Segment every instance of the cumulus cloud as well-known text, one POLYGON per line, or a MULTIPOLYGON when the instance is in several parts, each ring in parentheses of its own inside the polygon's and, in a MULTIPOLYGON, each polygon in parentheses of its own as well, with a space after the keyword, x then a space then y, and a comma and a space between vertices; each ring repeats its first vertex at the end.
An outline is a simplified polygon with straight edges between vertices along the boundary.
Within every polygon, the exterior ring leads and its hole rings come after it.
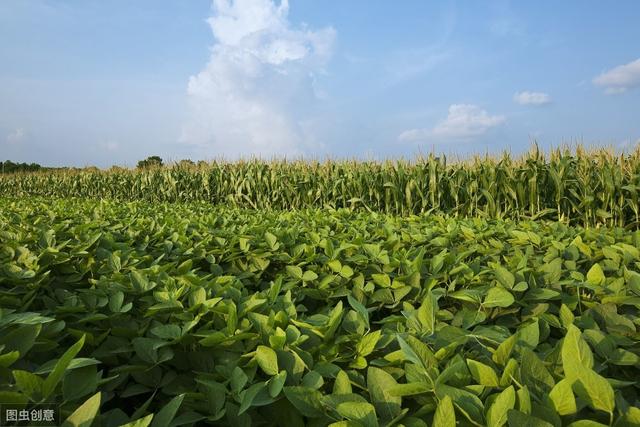
POLYGON ((300 154, 315 143, 307 134, 304 124, 309 121, 312 107, 323 95, 316 81, 331 55, 336 32, 330 27, 315 31, 303 26, 297 29, 288 20, 288 0, 283 0, 278 4, 270 0, 213 0, 213 15, 208 21, 216 41, 212 48, 209 62, 201 72, 189 79, 188 90, 190 113, 180 141, 198 146, 209 156, 231 156, 300 154))
POLYGON ((18 128, 6 135, 6 139, 7 143, 12 144, 17 144, 21 142, 25 139, 26 135, 26 131, 22 128, 18 128))
POLYGON ((440 122, 433 128, 412 129, 404 131, 399 135, 398 140, 405 142, 444 141, 460 141, 469 140, 482 135, 505 122, 505 117, 500 115, 491 115, 486 111, 475 105, 469 104, 454 104, 449 107, 447 118, 440 122))
POLYGON ((593 83, 598 86, 603 87, 606 94, 617 94, 625 92, 629 89, 640 86, 640 58, 627 64, 615 67, 601 74, 593 79, 593 83))
POLYGON ((547 93, 539 92, 534 92, 525 91, 514 94, 514 101, 521 105, 536 105, 536 106, 548 104, 551 102, 551 98, 547 93))

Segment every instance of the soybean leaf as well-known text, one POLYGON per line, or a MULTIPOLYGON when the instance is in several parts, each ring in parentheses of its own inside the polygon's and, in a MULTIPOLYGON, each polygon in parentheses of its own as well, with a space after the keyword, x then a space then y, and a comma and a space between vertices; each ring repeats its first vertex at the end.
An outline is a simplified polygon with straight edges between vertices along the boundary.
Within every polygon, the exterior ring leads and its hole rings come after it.
POLYGON ((56 364, 52 372, 48 376, 44 382, 42 389, 42 393, 43 399, 47 399, 49 397, 63 377, 68 366, 72 360, 79 352, 83 346, 85 341, 85 334, 80 339, 63 354, 56 364))
POLYGON ((512 305, 515 300, 512 294, 507 290, 503 288, 499 287, 493 287, 489 289, 489 290, 482 304, 483 306, 488 308, 495 307, 508 307, 512 305))
POLYGON ((319 391, 307 387, 295 386, 290 386, 288 387, 284 387, 284 394, 291 404, 304 416, 312 418, 317 417, 321 417, 323 414, 323 406, 321 402, 322 395, 319 391))
POLYGON ((119 427, 146 427, 150 425, 154 417, 154 414, 150 414, 144 417, 128 423, 121 426, 119 427))
POLYGON ((261 369, 268 375, 272 376, 277 375, 279 371, 278 366, 278 361, 276 352, 272 348, 265 346, 261 345, 256 348, 256 360, 261 369))
POLYGON ((568 379, 563 379, 558 382, 550 392, 549 397, 555 409, 559 415, 570 415, 577 412, 577 407, 574 395, 572 390, 571 383, 568 379))
POLYGON ((615 407, 615 398, 613 389, 607 380, 589 368, 583 367, 580 377, 573 385, 573 389, 577 395, 589 403, 589 406, 596 410, 602 410, 612 415, 615 407))
POLYGON ((450 396, 446 395, 439 402, 434 415, 433 424, 434 427, 456 427, 456 419, 455 412, 452 400, 450 396))
POLYGON ((541 419, 524 413, 513 409, 508 411, 508 423, 509 427, 554 427, 553 425, 541 419))
POLYGON ((470 372, 478 384, 491 387, 498 387, 499 383, 499 380, 496 373, 494 369, 489 366, 477 361, 471 359, 467 359, 467 364, 470 372))
POLYGON ((494 270, 496 278, 501 285, 505 287, 510 289, 514 287, 515 281, 515 276, 509 271, 505 268, 501 266, 497 266, 494 270))
POLYGON ((508 422, 508 411, 515 408, 516 394, 513 386, 510 386, 497 395, 497 396, 488 410, 486 415, 488 427, 500 427, 508 422))
POLYGON ((183 401, 185 394, 182 394, 177 396, 172 399, 165 405, 162 408, 153 418, 151 425, 151 427, 169 427, 183 401))
POLYGON ((601 266, 597 263, 595 263, 588 272, 586 277, 589 284, 597 286, 599 285, 603 285, 605 281, 605 276, 601 266))
POLYGON ((92 424, 98 413, 101 401, 101 393, 97 393, 86 401, 79 407, 62 423, 62 427, 90 427, 92 424))
POLYGON ((585 368, 590 369, 593 367, 594 361, 592 352, 585 340, 583 339, 580 331, 574 324, 568 325, 567 333, 564 338, 561 351, 562 357, 562 361, 565 377, 572 383, 578 379, 585 368))
POLYGON ((372 402, 376 409, 376 413, 384 420, 391 420, 401 413, 402 399, 400 396, 393 396, 388 391, 397 385, 396 380, 388 372, 376 367, 369 367, 367 371, 367 386, 372 402))

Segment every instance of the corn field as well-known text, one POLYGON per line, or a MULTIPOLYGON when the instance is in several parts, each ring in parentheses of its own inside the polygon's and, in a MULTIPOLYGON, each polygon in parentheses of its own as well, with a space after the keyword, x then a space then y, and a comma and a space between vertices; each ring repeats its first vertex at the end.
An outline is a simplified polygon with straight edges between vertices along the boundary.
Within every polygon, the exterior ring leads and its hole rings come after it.
POLYGON ((640 189, 640 150, 624 155, 614 154, 611 150, 557 149, 546 155, 535 147, 527 154, 514 160, 508 153, 499 158, 476 157, 468 161, 451 163, 444 157, 429 156, 412 161, 361 162, 357 161, 266 161, 256 160, 233 162, 215 161, 200 167, 166 167, 139 171, 123 169, 106 171, 54 172, 6 175, 0 178, 0 195, 101 198, 125 201, 179 202, 204 201, 217 205, 258 209, 282 210, 328 207, 358 209, 401 215, 443 213, 456 217, 479 217, 497 219, 542 219, 557 220, 585 226, 621 226, 638 229, 640 222, 640 209, 638 200, 640 189))

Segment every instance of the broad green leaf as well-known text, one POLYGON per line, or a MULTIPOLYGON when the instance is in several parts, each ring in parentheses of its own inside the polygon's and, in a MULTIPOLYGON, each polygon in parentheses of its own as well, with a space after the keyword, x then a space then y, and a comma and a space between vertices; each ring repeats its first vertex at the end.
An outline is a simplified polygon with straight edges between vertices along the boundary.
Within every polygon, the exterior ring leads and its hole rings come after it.
POLYGON ((29 351, 34 345, 42 329, 42 325, 40 324, 31 325, 30 323, 25 325, 22 325, 8 332, 3 332, 0 336, 0 344, 5 344, 5 351, 17 351, 20 355, 23 358, 27 356, 29 351))
POLYGON ((559 415, 570 415, 577 412, 577 408, 575 398, 572 389, 570 380, 564 379, 558 382, 550 392, 549 397, 552 402, 555 409, 559 415))
POLYGON ((596 262, 590 269, 587 274, 586 278, 588 283, 596 286, 603 285, 605 281, 605 276, 601 266, 596 262))
POLYGON ((237 415, 241 415, 247 411, 253 404, 255 399, 258 395, 260 393, 268 387, 264 381, 259 383, 255 383, 250 386, 245 390, 241 392, 240 396, 241 402, 238 411, 237 415))
POLYGON ((68 368, 62 382, 62 393, 65 400, 70 401, 79 399, 85 396, 96 392, 98 385, 99 376, 96 365, 90 365, 71 370, 68 368))
POLYGON ((169 345, 169 342, 159 339, 143 337, 139 337, 132 340, 133 347, 135 351, 137 356, 145 362, 151 364, 155 364, 159 362, 159 357, 158 350, 163 347, 169 345))
POLYGON ((261 369, 268 375, 277 375, 279 371, 278 364, 278 360, 276 352, 272 348, 265 346, 261 345, 256 348, 256 360, 261 369))
POLYGON ((421 324, 423 328, 423 333, 433 334, 435 331, 436 319, 436 315, 438 311, 438 305, 437 300, 430 290, 428 291, 421 305, 417 311, 417 317, 421 324))
POLYGON ((305 271, 302 277, 303 282, 307 282, 315 280, 319 277, 318 276, 315 272, 308 270, 309 271, 305 271))
POLYGON ((301 385, 305 387, 316 389, 320 389, 324 385, 324 381, 322 376, 317 372, 312 370, 303 377, 301 385))
POLYGON ((268 231, 267 230, 264 234, 265 241, 266 241, 268 245, 272 250, 276 250, 277 249, 276 245, 277 241, 277 237, 268 231))
POLYGON ((573 324, 574 320, 574 316, 570 309, 564 304, 562 304, 559 311, 560 319, 564 328, 568 329, 571 324, 573 324))
POLYGON ((293 278, 301 281, 303 278, 303 271, 300 267, 288 265, 287 267, 286 265, 286 270, 288 275, 293 278))
POLYGON ((172 421, 175 417, 178 410, 183 401, 185 394, 182 394, 177 396, 172 399, 165 405, 162 408, 153 418, 151 423, 151 427, 169 427, 172 421))
POLYGON ((506 288, 512 289, 515 283, 515 276, 509 271, 505 268, 501 266, 497 266, 494 270, 497 279, 500 284, 506 288))
POLYGON ((130 274, 130 279, 134 289, 141 294, 150 290, 154 287, 143 273, 134 270, 130 274))
POLYGON ((154 417, 154 414, 150 414, 144 417, 128 423, 121 426, 119 427, 146 427, 150 425, 154 417))
POLYGON ((386 288, 390 287, 391 285, 391 280, 388 274, 372 274, 372 278, 374 283, 379 286, 386 288))
POLYGON ((44 381, 38 376, 30 372, 21 370, 13 370, 12 374, 14 378, 16 388, 22 393, 29 397, 33 400, 38 400, 42 394, 43 387, 44 381))
POLYGON ((368 311, 364 305, 358 301, 350 294, 346 296, 350 305, 361 317, 365 323, 367 329, 370 329, 369 319, 369 315, 368 311))
POLYGON ((114 272, 120 272, 121 268, 121 261, 120 257, 116 254, 112 253, 109 258, 107 263, 110 269, 114 272))
POLYGON ((346 372, 341 369, 336 376, 333 389, 333 394, 352 394, 352 389, 351 382, 346 372))
POLYGON ((236 366, 232 372, 230 383, 232 392, 238 393, 244 388, 248 381, 248 377, 241 368, 236 366))
POLYGON ((574 325, 569 325, 567 332, 563 341, 561 352, 565 377, 572 383, 576 381, 581 375, 585 368, 590 370, 594 364, 593 354, 587 343, 582 337, 580 330, 574 325))
POLYGON ((180 338, 182 334, 181 328, 179 326, 172 324, 165 325, 160 325, 155 327, 151 329, 151 333, 159 338, 164 339, 169 339, 171 340, 180 338))
POLYGON ((363 357, 367 356, 373 352, 377 343, 380 339, 382 331, 378 330, 373 332, 366 334, 362 337, 356 346, 357 354, 363 357))
POLYGON ((86 401, 79 407, 63 422, 62 427, 90 427, 97 415, 100 407, 101 399, 101 393, 97 393, 86 401))
POLYGON ((537 347, 540 342, 540 331, 539 322, 540 321, 536 320, 528 323, 523 326, 519 327, 517 334, 517 347, 526 347, 533 350, 537 347))
POLYGON ((468 391, 442 384, 439 384, 436 389, 436 395, 438 399, 442 399, 446 396, 451 397, 456 408, 470 421, 480 425, 484 424, 484 418, 483 414, 484 410, 483 403, 476 395, 468 391))
POLYGON ((499 387, 499 380, 496 373, 493 368, 487 365, 472 359, 467 359, 467 364, 470 372, 473 377, 478 384, 491 387, 499 387))
POLYGON ((416 352, 413 349, 400 335, 397 335, 396 338, 404 355, 405 359, 415 364, 424 366, 423 362, 416 352))
POLYGON ((5 354, 1 354, 0 357, 0 368, 7 368, 20 358, 20 353, 17 351, 13 351, 5 354))
POLYGON ((433 424, 434 427, 456 427, 456 419, 454 406, 452 400, 450 396, 446 395, 439 402, 434 415, 433 424))
POLYGON ((508 411, 508 423, 509 427, 554 427, 553 425, 541 419, 524 413, 513 409, 508 411))
POLYGON ((68 366, 72 360, 79 352, 83 347, 85 340, 85 334, 80 339, 63 354, 56 364, 52 372, 48 376, 44 382, 42 390, 43 399, 47 399, 55 389, 58 384, 62 379, 68 366))
POLYGON ((388 391, 397 385, 396 380, 387 372, 379 368, 373 367, 369 367, 367 371, 367 388, 371 397, 371 401, 376 409, 376 413, 383 419, 387 420, 391 420, 401 413, 402 399, 400 396, 394 396, 388 391))
POLYGON ((573 385, 573 389, 576 395, 588 402, 591 407, 596 410, 601 410, 612 414, 615 407, 615 401, 614 390, 606 379, 589 368, 583 367, 580 375, 577 381, 573 385))
POLYGON ((491 287, 488 292, 482 304, 483 306, 488 308, 495 307, 508 307, 512 305, 515 300, 512 294, 507 290, 503 288, 497 287, 491 287))
POLYGON ((516 394, 513 386, 510 386, 497 395, 497 396, 488 410, 486 416, 488 427, 500 427, 507 423, 508 415, 508 411, 515 408, 516 394))
POLYGON ((289 387, 284 387, 284 394, 291 404, 304 416, 312 418, 323 416, 323 406, 321 401, 322 395, 319 391, 307 387, 295 386, 291 386, 289 387))
POLYGON ((518 405, 518 410, 526 414, 531 414, 531 398, 529 390, 526 385, 519 389, 518 389, 516 393, 518 405))
POLYGON ((415 382, 414 383, 398 384, 390 388, 387 392, 392 396, 401 397, 429 393, 433 391, 433 387, 431 384, 424 382, 419 383, 415 382))
POLYGON ((0 399, 5 405, 10 404, 25 405, 29 402, 29 398, 25 395, 21 393, 13 391, 0 391, 0 399))
POLYGON ((522 382, 537 396, 541 398, 547 395, 555 385, 555 382, 552 376, 542 362, 534 352, 525 348, 522 353, 522 357, 520 365, 520 374, 522 382))
POLYGON ((517 341, 518 335, 514 334, 505 340, 497 347, 492 356, 493 361, 500 365, 505 366, 510 357, 512 351, 517 341))
POLYGON ((356 421, 367 427, 377 427, 378 425, 375 409, 370 403, 360 402, 345 402, 337 405, 336 410, 341 416, 349 420, 356 421))
POLYGON ((269 391, 269 395, 274 398, 278 396, 282 390, 286 380, 287 376, 287 372, 283 370, 276 375, 272 377, 268 382, 269 391))
MULTIPOLYGON (((600 423, 592 420, 582 419, 584 420, 578 420, 573 422, 566 427, 607 427, 607 424, 600 423)), ((615 425, 618 426, 617 422, 615 425)), ((625 424, 620 424, 623 425, 625 424)))

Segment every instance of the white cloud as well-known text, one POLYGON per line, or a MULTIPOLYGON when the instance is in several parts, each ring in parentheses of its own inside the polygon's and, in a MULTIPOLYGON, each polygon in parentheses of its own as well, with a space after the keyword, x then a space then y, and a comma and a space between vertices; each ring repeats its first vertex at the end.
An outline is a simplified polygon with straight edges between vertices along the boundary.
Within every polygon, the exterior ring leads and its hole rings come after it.
POLYGON ((500 115, 491 115, 486 111, 475 105, 469 104, 454 104, 449 107, 447 118, 439 123, 433 129, 412 129, 404 131, 399 135, 398 140, 406 142, 443 141, 460 141, 469 140, 482 135, 505 122, 505 117, 500 115))
POLYGON ((22 128, 17 128, 6 136, 6 142, 10 144, 18 144, 24 140, 26 136, 26 131, 22 128))
POLYGON ((615 67, 601 74, 593 79, 593 83, 598 86, 604 87, 606 94, 617 94, 625 92, 630 89, 640 85, 640 58, 627 64, 615 67))
POLYGON ((330 57, 336 32, 331 28, 313 31, 305 27, 295 29, 288 20, 288 0, 282 0, 279 5, 270 0, 213 0, 213 15, 208 21, 216 40, 208 65, 198 74, 191 77, 188 86, 190 115, 183 129, 181 142, 199 146, 208 156, 294 155, 303 153, 314 142, 305 134, 304 123, 311 119, 309 111, 323 94, 318 87, 317 78, 330 57))
POLYGON ((515 94, 513 99, 517 103, 521 105, 543 105, 551 103, 551 98, 547 93, 523 91, 515 94))

